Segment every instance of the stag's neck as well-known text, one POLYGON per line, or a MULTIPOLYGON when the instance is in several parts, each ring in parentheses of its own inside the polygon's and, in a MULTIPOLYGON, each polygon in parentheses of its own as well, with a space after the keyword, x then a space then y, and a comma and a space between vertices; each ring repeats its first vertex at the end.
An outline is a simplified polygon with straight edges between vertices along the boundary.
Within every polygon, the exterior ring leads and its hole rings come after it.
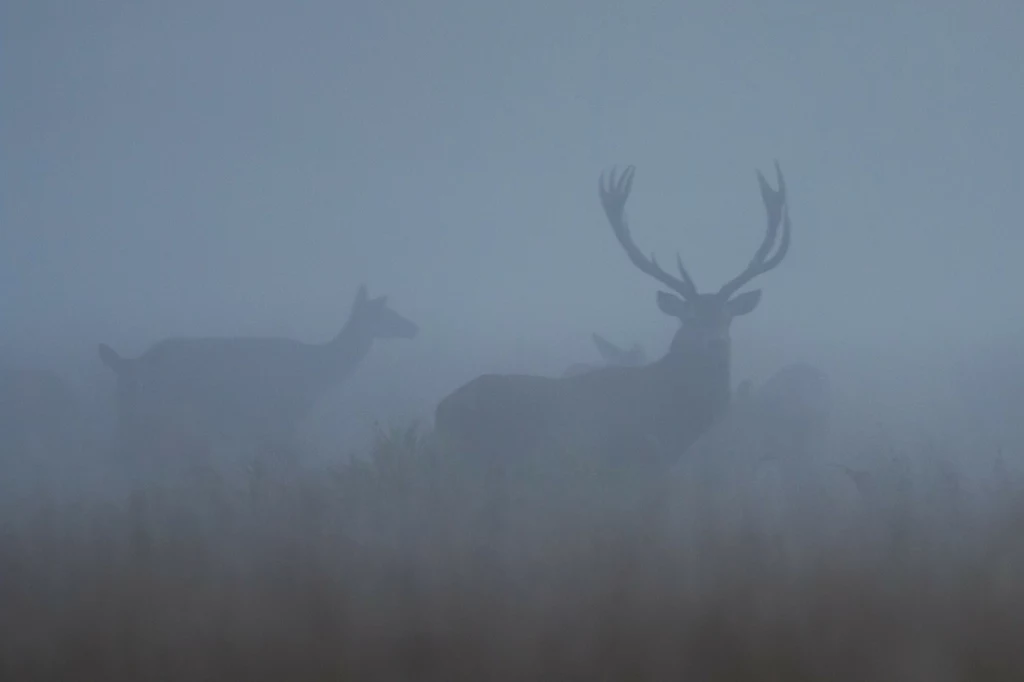
POLYGON ((342 329, 335 338, 321 347, 320 364, 319 370, 325 379, 332 383, 346 379, 365 358, 373 345, 373 336, 365 330, 349 321, 342 329))

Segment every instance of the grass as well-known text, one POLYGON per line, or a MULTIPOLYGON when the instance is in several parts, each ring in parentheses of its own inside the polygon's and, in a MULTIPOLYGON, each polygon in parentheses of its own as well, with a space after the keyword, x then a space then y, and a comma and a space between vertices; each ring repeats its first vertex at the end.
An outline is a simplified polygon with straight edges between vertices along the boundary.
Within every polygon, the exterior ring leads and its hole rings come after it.
POLYGON ((432 450, 410 430, 382 433, 370 458, 334 467, 303 467, 257 459, 242 472, 200 467, 103 495, 7 494, 0 529, 0 677, 10 680, 654 680, 972 680, 1024 680, 1024 577, 1024 486, 1006 470, 974 491, 925 456, 915 473, 877 472, 860 494, 841 474, 826 484, 786 492, 784 506, 765 493, 743 507, 721 495, 716 507, 672 491, 675 482, 629 479, 599 471, 553 467, 512 488, 499 513, 475 472, 432 450))

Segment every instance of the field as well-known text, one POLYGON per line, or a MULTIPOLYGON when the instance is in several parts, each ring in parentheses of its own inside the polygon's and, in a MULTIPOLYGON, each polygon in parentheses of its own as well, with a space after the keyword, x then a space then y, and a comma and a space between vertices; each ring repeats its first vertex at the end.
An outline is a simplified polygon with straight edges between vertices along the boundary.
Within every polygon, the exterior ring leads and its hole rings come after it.
POLYGON ((1024 483, 1000 458, 992 473, 970 484, 929 452, 908 453, 909 468, 878 468, 871 479, 822 475, 776 499, 764 494, 744 508, 703 499, 681 505, 671 482, 571 466, 555 467, 512 489, 499 508, 472 472, 421 442, 413 430, 383 432, 369 459, 303 468, 268 456, 229 471, 199 465, 96 495, 61 492, 45 483, 5 491, 0 546, 0 673, 7 680, 751 680, 1024 680, 1024 510, 1024 483))

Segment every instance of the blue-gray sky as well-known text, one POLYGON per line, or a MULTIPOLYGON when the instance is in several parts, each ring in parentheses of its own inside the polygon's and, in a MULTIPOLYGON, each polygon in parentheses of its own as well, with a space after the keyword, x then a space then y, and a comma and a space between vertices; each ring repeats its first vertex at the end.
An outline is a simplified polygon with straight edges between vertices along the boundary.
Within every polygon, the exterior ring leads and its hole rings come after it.
POLYGON ((715 1, 412 2, 118 1, 2 2, 2 226, 0 230, 0 304, 6 345, 57 339, 91 349, 102 339, 136 352, 161 336, 287 332, 306 340, 324 340, 341 325, 360 281, 422 324, 424 344, 487 343, 519 336, 534 342, 576 340, 587 354, 592 329, 625 344, 671 333, 673 323, 655 309, 653 282, 630 266, 608 229, 595 192, 599 173, 614 163, 638 165, 629 213, 637 242, 669 265, 678 248, 701 287, 716 287, 742 267, 760 240, 764 219, 753 171, 780 159, 790 186, 795 243, 786 264, 757 283, 766 291, 760 310, 735 325, 734 335, 875 344, 966 341, 1020 327, 1021 193, 1024 167, 1024 5, 1015 0, 854 3, 715 1))

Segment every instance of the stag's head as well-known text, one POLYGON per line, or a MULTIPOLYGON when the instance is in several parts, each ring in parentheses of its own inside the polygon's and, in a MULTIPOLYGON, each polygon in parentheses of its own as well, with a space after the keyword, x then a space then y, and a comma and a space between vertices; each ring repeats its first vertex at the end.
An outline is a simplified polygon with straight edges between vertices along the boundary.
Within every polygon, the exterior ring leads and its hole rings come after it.
POLYGON ((678 319, 681 325, 673 340, 669 355, 679 357, 691 357, 695 354, 728 357, 730 344, 730 329, 733 318, 752 312, 760 302, 761 290, 757 289, 736 295, 738 291, 757 276, 774 268, 783 260, 790 246, 790 224, 783 177, 779 165, 775 163, 778 189, 773 189, 759 171, 757 175, 767 213, 767 227, 765 237, 747 267, 714 293, 700 293, 677 253, 678 277, 661 269, 654 256, 646 257, 634 243, 625 214, 625 205, 631 190, 635 169, 630 165, 618 176, 613 170, 607 179, 602 175, 599 191, 602 205, 618 241, 636 267, 670 289, 672 293, 660 290, 657 294, 658 307, 666 314, 678 319))
POLYGON ((418 325, 404 317, 388 306, 387 301, 387 296, 381 296, 374 298, 369 298, 365 285, 361 285, 358 291, 354 302, 349 324, 363 333, 367 339, 388 339, 393 338, 410 339, 415 338, 418 332, 418 325))

